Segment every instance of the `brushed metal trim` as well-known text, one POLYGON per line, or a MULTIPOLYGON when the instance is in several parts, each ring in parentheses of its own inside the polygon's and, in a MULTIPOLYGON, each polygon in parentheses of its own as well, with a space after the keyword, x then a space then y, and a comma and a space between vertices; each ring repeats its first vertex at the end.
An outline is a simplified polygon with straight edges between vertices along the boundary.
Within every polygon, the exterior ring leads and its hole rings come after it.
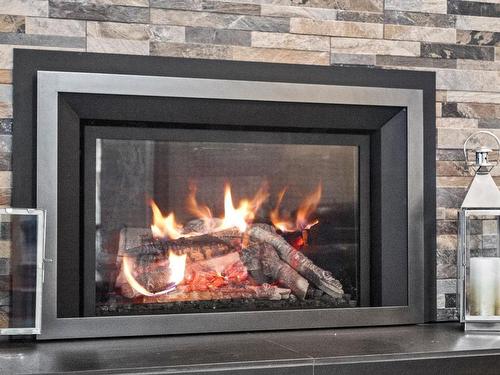
POLYGON ((332 327, 360 325, 364 321, 374 325, 405 324, 424 322, 424 245, 423 94, 423 90, 272 82, 113 74, 38 71, 37 90, 37 175, 44 178, 38 178, 37 189, 37 205, 47 210, 46 257, 55 260, 46 266, 43 294, 42 339, 82 337, 148 335, 211 332, 332 327), (56 312, 57 228, 57 143, 58 93, 74 93, 197 98, 336 104, 345 104, 407 107, 408 165, 408 264, 414 264, 408 271, 408 306, 280 311, 263 311, 228 313, 131 316, 109 317, 57 318, 56 312))

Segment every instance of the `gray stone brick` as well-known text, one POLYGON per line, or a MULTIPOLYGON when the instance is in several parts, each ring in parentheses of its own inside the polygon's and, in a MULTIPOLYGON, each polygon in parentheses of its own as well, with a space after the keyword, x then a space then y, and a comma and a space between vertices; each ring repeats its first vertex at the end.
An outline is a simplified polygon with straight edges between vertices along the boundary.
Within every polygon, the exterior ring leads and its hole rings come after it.
POLYGON ((351 10, 367 12, 382 12, 383 10, 384 1, 382 0, 319 0, 292 0, 293 3, 297 4, 307 4, 307 6, 322 8, 327 8, 347 10, 351 10))
POLYGON ((402 10, 419 12, 438 13, 447 13, 447 5, 446 0, 385 0, 385 9, 390 10, 402 10))
POLYGON ((384 19, 385 23, 391 24, 410 25, 432 27, 455 27, 456 19, 454 15, 438 14, 414 12, 409 12, 386 10, 384 13, 384 19))
POLYGON ((437 309, 437 320, 440 321, 455 321, 459 320, 459 313, 458 309, 454 308, 444 308, 442 309, 437 309))
POLYGON ((458 230, 458 221, 454 220, 438 220, 436 223, 437 235, 447 235, 452 234, 456 235, 458 230))
POLYGON ((18 33, 0 33, 0 44, 24 45, 41 46, 61 47, 68 48, 85 48, 85 37, 56 36, 48 35, 33 35, 18 33))
POLYGON ((185 34, 186 42, 191 43, 220 44, 250 46, 251 44, 251 32, 242 30, 232 30, 214 29, 206 28, 186 27, 185 34))
POLYGON ((457 280, 455 279, 440 279, 436 281, 436 294, 456 293, 457 291, 457 280))
POLYGON ((376 64, 380 66, 387 66, 428 67, 433 67, 451 69, 456 68, 457 64, 456 60, 442 59, 438 59, 417 57, 399 56, 381 55, 377 55, 376 60, 376 64))
POLYGON ((195 10, 207 12, 212 12, 245 15, 261 15, 261 6, 257 4, 233 2, 202 0, 179 0, 175 1, 169 0, 151 0, 149 5, 153 8, 160 8, 182 10, 195 10))
POLYGON ((9 171, 12 169, 11 164, 11 156, 12 156, 10 152, 1 152, 0 150, 0 171, 9 171))
POLYGON ((12 127, 13 119, 0 119, 0 135, 11 135, 12 133, 12 127))
POLYGON ((449 161, 462 160, 463 158, 463 150, 457 149, 438 149, 437 152, 436 159, 439 161, 449 161))
POLYGON ((230 59, 232 55, 228 46, 216 45, 190 44, 182 43, 150 42, 150 54, 158 56, 186 57, 193 58, 223 59, 230 59))
POLYGON ((372 55, 358 54, 351 54, 331 53, 331 65, 365 65, 374 66, 376 63, 376 56, 372 55))
POLYGON ((437 188, 437 206, 447 208, 459 208, 462 203, 467 191, 466 188, 437 188))
POLYGON ((445 308, 456 308, 457 306, 457 294, 455 293, 448 293, 446 294, 445 295, 445 308))
POLYGON ((5 276, 10 275, 10 259, 6 258, 0 258, 0 276, 5 276))
POLYGON ((85 20, 108 21, 140 23, 145 23, 149 22, 149 9, 144 7, 138 7, 111 5, 102 5, 94 3, 83 2, 74 2, 62 0, 49 0, 49 16, 52 18, 64 18, 85 20))
POLYGON ((472 16, 491 17, 500 17, 500 4, 496 3, 488 3, 476 1, 449 0, 448 0, 448 5, 447 10, 449 14, 468 15, 472 16))
POLYGON ((494 61, 494 49, 491 47, 487 47, 467 45, 446 44, 436 43, 422 43, 421 48, 421 55, 424 57, 438 58, 453 59, 462 59, 485 60, 494 61))
POLYGON ((246 16, 240 16, 228 14, 208 13, 160 9, 151 9, 151 21, 155 24, 164 24, 180 26, 214 28, 224 29, 245 30, 275 32, 288 32, 290 29, 290 20, 286 18, 272 17, 246 16))
POLYGON ((477 31, 461 30, 457 30, 457 43, 460 44, 474 45, 493 46, 500 46, 500 32, 477 31))
POLYGON ((338 11, 337 16, 337 20, 348 21, 360 22, 375 23, 384 23, 384 18, 383 13, 360 12, 346 11, 338 11))

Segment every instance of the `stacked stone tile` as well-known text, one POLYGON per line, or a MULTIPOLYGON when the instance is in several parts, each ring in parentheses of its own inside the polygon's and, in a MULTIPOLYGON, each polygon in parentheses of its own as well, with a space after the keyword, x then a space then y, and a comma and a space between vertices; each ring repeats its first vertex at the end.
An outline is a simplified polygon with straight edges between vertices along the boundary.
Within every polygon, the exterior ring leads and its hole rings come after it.
MULTIPOLYGON (((438 129, 437 176, 437 245, 437 303, 440 319, 455 319, 456 251, 457 232, 456 213, 471 178, 462 169, 460 148, 465 137, 479 128, 491 129, 500 135, 500 0, 484 0, 480 2, 464 0, 174 0, 0 0, 0 204, 8 205, 10 197, 10 166, 12 111, 12 49, 16 47, 185 57, 324 65, 337 64, 379 66, 394 69, 431 70, 437 72, 437 123, 438 129)), ((7 261, 0 259, 0 265, 7 261)))

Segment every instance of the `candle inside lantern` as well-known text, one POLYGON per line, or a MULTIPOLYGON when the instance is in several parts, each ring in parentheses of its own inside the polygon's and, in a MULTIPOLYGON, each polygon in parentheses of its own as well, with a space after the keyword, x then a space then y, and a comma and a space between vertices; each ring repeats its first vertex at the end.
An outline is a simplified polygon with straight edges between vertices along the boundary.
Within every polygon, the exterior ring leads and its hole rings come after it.
POLYGON ((496 267, 496 275, 497 279, 496 286, 496 299, 495 314, 496 316, 500 316, 500 257, 496 257, 498 258, 494 258, 497 260, 496 267))
POLYGON ((469 314, 475 316, 490 316, 495 315, 496 311, 495 311, 497 296, 497 286, 499 258, 489 257, 474 257, 470 259, 470 295, 469 314))

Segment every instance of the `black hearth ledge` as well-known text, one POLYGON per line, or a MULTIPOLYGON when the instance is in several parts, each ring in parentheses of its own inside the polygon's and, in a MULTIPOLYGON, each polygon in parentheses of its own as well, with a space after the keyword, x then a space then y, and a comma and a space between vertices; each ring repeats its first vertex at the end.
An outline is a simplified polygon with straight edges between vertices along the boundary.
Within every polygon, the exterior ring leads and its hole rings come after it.
POLYGON ((292 331, 156 337, 75 340, 39 342, 33 341, 0 341, 0 374, 56 374, 67 373, 90 374, 216 374, 284 374, 288 375, 301 374, 340 374, 345 375, 412 374, 482 374, 500 374, 500 335, 490 334, 465 334, 458 323, 435 323, 411 326, 292 331))

